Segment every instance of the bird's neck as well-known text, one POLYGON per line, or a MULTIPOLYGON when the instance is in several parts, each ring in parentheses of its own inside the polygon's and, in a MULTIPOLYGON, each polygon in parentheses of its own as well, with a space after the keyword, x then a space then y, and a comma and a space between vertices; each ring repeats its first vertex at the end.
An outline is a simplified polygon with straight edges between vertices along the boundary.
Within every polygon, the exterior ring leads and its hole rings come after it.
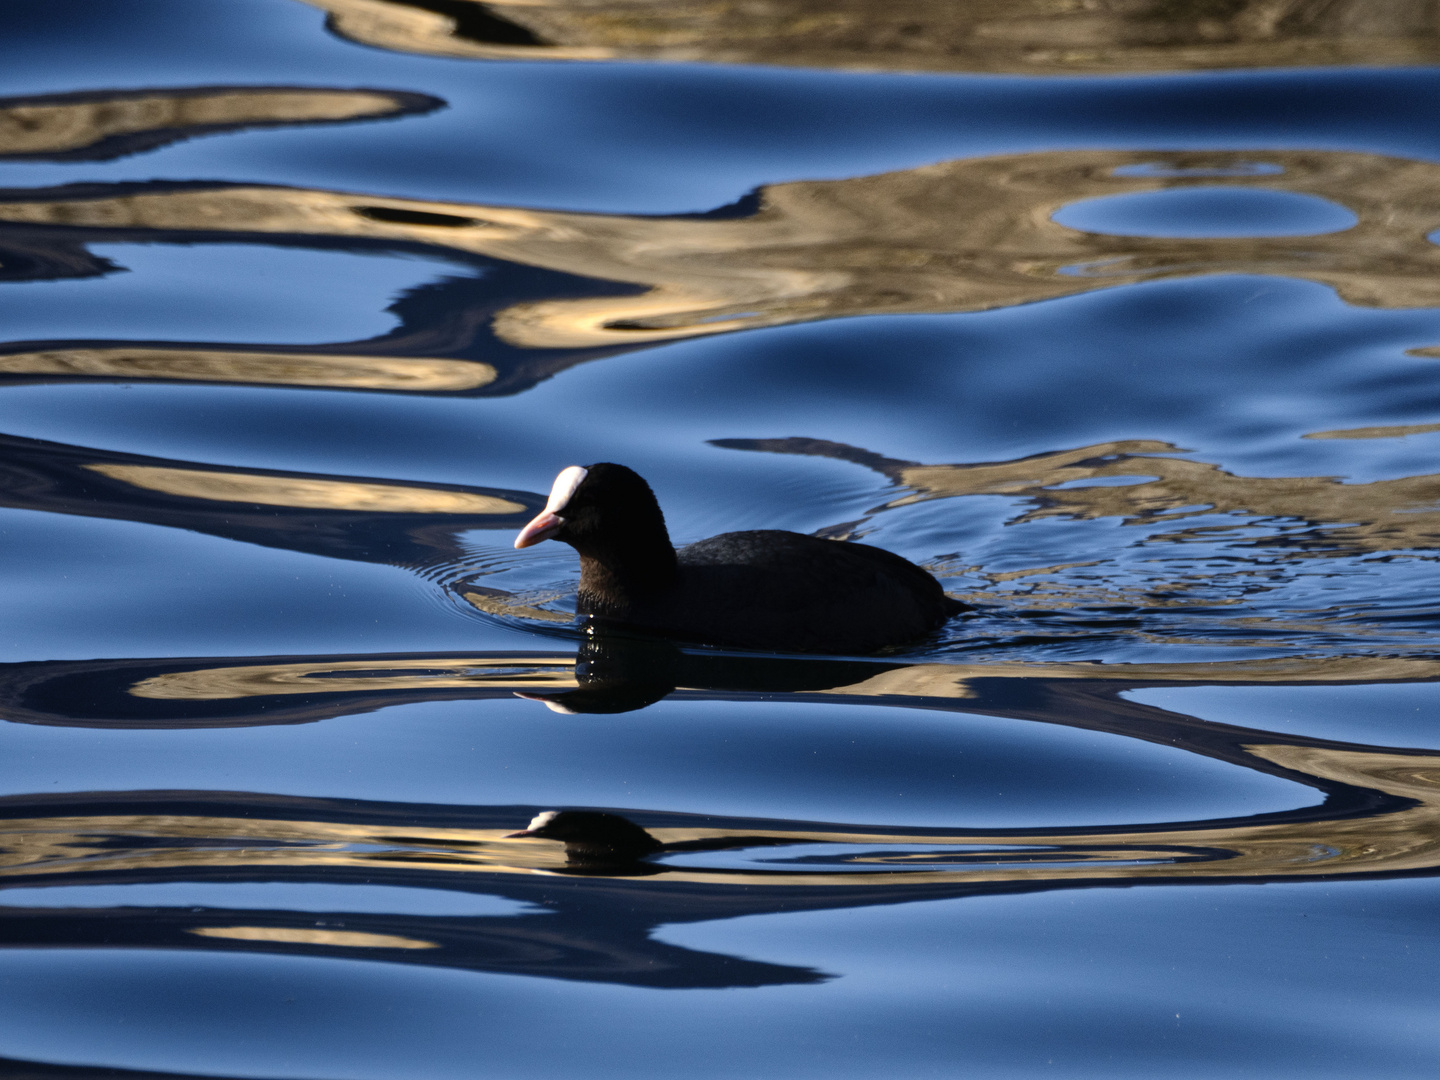
POLYGON ((622 617, 636 606, 654 600, 675 585, 678 575, 678 564, 675 551, 666 536, 655 542, 641 544, 629 543, 623 549, 605 548, 580 550, 581 576, 578 596, 581 612, 622 617))

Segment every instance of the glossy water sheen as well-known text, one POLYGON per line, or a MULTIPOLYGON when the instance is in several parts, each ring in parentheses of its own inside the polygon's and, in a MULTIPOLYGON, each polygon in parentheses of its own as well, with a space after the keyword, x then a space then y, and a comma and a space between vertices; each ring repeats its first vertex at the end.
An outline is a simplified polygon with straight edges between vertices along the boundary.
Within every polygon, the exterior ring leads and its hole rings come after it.
POLYGON ((884 4, 334 0, 53 0, 0 9, 0 1076, 71 1080, 212 1077, 421 1080, 473 1077, 1433 1077, 1440 849, 1440 465, 1440 46, 1425 4, 1212 5, 884 4), (877 658, 748 655, 596 635, 573 618, 577 560, 564 546, 510 547, 564 465, 624 462, 652 481, 677 541, 765 526, 881 545, 926 565, 974 612, 877 658), (512 835, 543 810, 600 811, 569 841, 512 835))

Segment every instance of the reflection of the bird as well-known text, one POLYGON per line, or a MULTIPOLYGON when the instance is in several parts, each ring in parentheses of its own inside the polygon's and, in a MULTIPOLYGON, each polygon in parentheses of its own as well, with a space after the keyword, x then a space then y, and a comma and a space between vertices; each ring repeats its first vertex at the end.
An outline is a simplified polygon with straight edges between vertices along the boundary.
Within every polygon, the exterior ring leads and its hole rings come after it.
POLYGON ((1432 9, 1424 0, 1225 0, 1113 0, 1061 3, 1050 0, 969 0, 965 3, 937 3, 929 0, 463 0, 303 0, 329 13, 328 25, 340 35, 376 47, 444 56, 487 59, 672 60, 875 69, 1010 72, 1037 74, 1340 64, 1426 64, 1440 55, 1432 9))
POLYGON ((760 654, 687 653, 662 640, 586 640, 579 655, 524 652, 266 657, 219 663, 214 659, 90 660, 0 665, 0 715, 11 721, 53 725, 140 728, 241 726, 304 723, 406 703, 435 700, 534 697, 567 712, 613 712, 641 708, 680 688, 742 696, 827 691, 837 687, 865 685, 894 666, 880 662, 782 658, 760 654))
MULTIPOLYGON (((910 492, 885 502, 877 511, 929 500, 963 496, 998 495, 1029 499, 1033 506, 1012 523, 1057 516, 1085 519, 1116 517, 1128 524, 1152 524, 1234 514, 1289 520, 1294 525, 1276 530, 1269 542, 1291 547, 1360 552, 1435 549, 1440 543, 1440 473, 1361 483, 1344 483, 1337 477, 1248 477, 1233 475, 1216 465, 1177 456, 1185 451, 1168 443, 1145 440, 1108 442, 1008 461, 933 465, 887 458, 862 449, 817 439, 717 439, 714 444, 729 448, 837 458, 869 467, 910 492), (1137 483, 1114 486, 1090 482, 1135 476, 1137 483)), ((1183 539, 1194 530, 1180 530, 1161 539, 1183 539)), ((1268 542, 1251 536, 1249 543, 1268 542)))
MULTIPOLYGON (((664 987, 749 986, 817 980, 816 971, 696 952, 652 939, 656 926, 739 916, 1109 884, 1186 884, 1434 873, 1440 866, 1440 758, 1433 751, 1362 746, 1208 722, 1126 699, 1123 692, 1153 685, 1287 684, 1440 678, 1440 664, 1428 660, 1189 665, 911 665, 809 659, 793 681, 831 686, 766 697, 815 702, 876 704, 997 716, 1108 732, 1210 757, 1322 790, 1323 804, 1266 814, 1174 823, 1035 829, 900 828, 617 810, 535 818, 527 836, 512 836, 543 807, 380 803, 215 791, 106 792, 0 798, 0 889, 25 888, 0 925, 2 945, 155 947, 340 956, 664 987), (182 882, 389 885, 485 894, 533 906, 514 914, 458 916, 268 910, 237 906, 155 906, 137 889, 134 907, 86 907, 83 891, 35 905, 32 890, 76 885, 149 886, 182 882)), ((338 716, 400 701, 562 692, 574 682, 566 657, 479 656, 148 661, 10 666, 0 677, 0 713, 16 720, 90 724, 127 693, 135 719, 113 718, 114 726, 148 726, 145 708, 181 701, 206 725, 205 707, 233 707, 225 723, 269 723, 338 716), (271 715, 271 705, 289 693, 305 700, 288 718, 271 715)), ((694 656, 684 676, 703 680, 707 660, 731 664, 721 674, 734 687, 744 681, 737 657, 694 656)), ((753 690, 682 691, 679 697, 744 700, 753 690)), ((760 685, 776 686, 787 660, 768 657, 760 685)))
POLYGON ((1128 689, 1191 684, 1308 685, 1440 680, 1440 659, 1398 656, 1345 656, 1261 659, 1225 662, 1100 665, 1082 662, 917 663, 866 659, 801 658, 678 648, 664 641, 591 637, 578 653, 496 652, 255 657, 227 660, 212 657, 22 662, 0 665, 0 717, 14 722, 113 728, 178 728, 306 723, 412 702, 525 696, 550 702, 569 712, 604 712, 643 707, 666 696, 750 700, 796 694, 801 701, 847 701, 984 712, 985 687, 1026 688, 1054 699, 1072 725, 1093 714, 1087 725, 1144 739, 1148 724, 1116 727, 1101 717, 1120 715, 1112 697, 1128 689), (1103 705, 1084 705, 1094 695, 1103 705))
POLYGON ((156 458, 0 435, 0 507, 125 520, 188 529, 261 545, 361 561, 425 567, 461 555, 458 534, 470 529, 516 529, 544 503, 543 496, 510 490, 235 468, 156 458))
POLYGON ((427 112, 444 104, 436 97, 403 91, 238 86, 95 91, 21 98, 0 98, 0 159, 105 160, 141 152, 200 135, 253 127, 367 120, 427 112))
POLYGON ((196 343, 12 342, 0 347, 0 378, 22 381, 83 377, 249 381, 345 388, 498 394, 515 392, 587 358, 683 338, 851 315, 982 311, 1144 281, 1224 273, 1269 274, 1309 279, 1333 287, 1348 303, 1387 308, 1440 306, 1440 249, 1426 238, 1440 227, 1440 164, 1351 152, 1159 152, 1067 151, 960 160, 872 177, 768 185, 747 202, 706 215, 658 217, 589 214, 375 197, 328 191, 234 185, 150 184, 12 193, 0 203, 0 248, 15 277, 95 276, 110 269, 84 249, 91 242, 252 242, 362 250, 418 250, 475 266, 485 277, 440 281, 413 291, 393 306, 401 327, 369 342, 277 349, 196 343), (1315 195, 1346 206, 1359 220, 1352 229, 1316 236, 1185 238, 1102 235, 1061 226, 1051 215, 1075 200, 1200 185, 1315 195))

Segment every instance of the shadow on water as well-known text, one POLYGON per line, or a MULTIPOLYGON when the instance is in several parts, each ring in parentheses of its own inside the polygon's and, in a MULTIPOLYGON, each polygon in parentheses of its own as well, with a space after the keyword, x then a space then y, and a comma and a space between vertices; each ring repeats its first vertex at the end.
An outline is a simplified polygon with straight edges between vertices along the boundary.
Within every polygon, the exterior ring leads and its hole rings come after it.
POLYGON ((1340 151, 1186 152, 1057 151, 954 161, 876 176, 763 186, 742 212, 656 217, 593 214, 393 198, 310 189, 189 182, 93 184, 0 192, 0 272, 14 282, 102 276, 117 268, 86 249, 93 243, 243 243, 357 252, 409 252, 444 258, 472 272, 415 288, 391 305, 402 325, 379 338, 330 345, 252 346, 201 342, 86 340, 14 341, 0 344, 0 383, 85 379, 186 381, 489 396, 517 393, 577 363, 654 344, 741 330, 860 315, 983 311, 1155 280, 1218 274, 1267 274, 1307 279, 1329 286, 1350 304, 1384 308, 1440 307, 1440 249, 1427 238, 1440 227, 1433 196, 1440 168, 1431 162, 1340 151), (1052 220, 1057 211, 1080 200, 1196 188, 1318 197, 1355 215, 1355 226, 1318 235, 1193 237, 1114 235, 1068 228, 1052 220))
POLYGON ((120 728, 304 724, 422 700, 534 697, 570 712, 612 713, 658 700, 775 701, 887 706, 1002 717, 1109 733, 1175 748, 1320 790, 1324 803, 1285 811, 1189 822, 1041 829, 874 828, 858 824, 752 819, 607 808, 577 808, 519 829, 546 807, 418 804, 213 791, 86 792, 0 798, 0 888, 270 882, 387 885, 498 897, 529 906, 512 915, 456 916, 150 906, 9 906, 0 932, 3 947, 135 947, 344 957, 665 988, 757 986, 816 982, 829 976, 812 969, 700 952, 654 939, 657 927, 740 916, 1109 885, 1227 883, 1434 874, 1440 866, 1440 758, 1428 750, 1365 746, 1209 722, 1125 699, 1125 692, 1152 686, 1376 683, 1440 681, 1438 661, 1364 658, 1195 665, 940 665, 723 655, 625 639, 591 639, 581 654, 390 655, 31 663, 0 666, 0 715, 14 722, 120 728))

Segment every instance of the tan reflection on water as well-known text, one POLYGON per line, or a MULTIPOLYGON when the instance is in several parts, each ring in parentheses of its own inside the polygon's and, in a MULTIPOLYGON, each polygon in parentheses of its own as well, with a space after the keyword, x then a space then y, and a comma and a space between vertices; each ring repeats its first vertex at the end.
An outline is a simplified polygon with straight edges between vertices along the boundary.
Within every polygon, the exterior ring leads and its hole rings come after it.
POLYGON ((387 116, 405 109, 399 96, 381 91, 289 88, 198 88, 180 90, 118 91, 0 105, 0 156, 56 154, 85 149, 112 137, 163 131, 184 134, 187 130, 248 125, 352 120, 387 116))
POLYGON ((1247 477, 1234 475, 1212 464, 1175 457, 1155 456, 1155 451, 1179 452, 1179 448, 1163 444, 1117 441, 1000 465, 917 466, 900 470, 901 482, 916 492, 894 504, 968 494, 1012 494, 1031 497, 1038 502, 1021 520, 1060 515, 1084 519, 1118 516, 1132 522, 1159 522, 1228 513, 1287 518, 1324 525, 1323 542, 1354 551, 1406 550, 1435 547, 1440 540, 1440 475, 1435 474, 1361 483, 1344 483, 1337 477, 1247 477), (1129 476, 1154 478, 1132 485, 1055 488, 1066 482, 1129 476))
POLYGON ((333 480, 110 463, 84 465, 88 469, 142 488, 190 498, 287 507, 389 513, 487 514, 502 515, 523 511, 522 504, 492 496, 433 488, 333 480))
POLYGON ((1330 430, 1306 434, 1303 438, 1321 440, 1333 440, 1337 439, 1350 440, 1389 438, 1398 438, 1416 434, 1434 433, 1440 430, 1440 423, 1365 427, 1352 429, 1330 430))
POLYGON ((532 657, 516 659, 479 656, 465 659, 411 659, 227 666, 170 673, 144 679, 129 689, 132 695, 143 698, 181 700, 217 700, 276 695, 343 693, 356 691, 512 687, 531 690, 574 689, 573 660, 532 657))
MULTIPOLYGON (((739 885, 870 885, 973 882, 1288 877, 1425 870, 1440 867, 1440 754, 1355 745, 1279 742, 1267 732, 1227 728, 1224 739, 1257 762, 1326 783, 1389 795, 1391 809, 1325 819, 1309 809, 1296 820, 1237 820, 1012 834, 959 829, 943 836, 881 831, 671 828, 649 830, 663 844, 739 836, 854 845, 924 845, 957 849, 952 867, 937 867, 948 855, 854 855, 856 870, 804 871, 771 861, 764 870, 656 866, 647 880, 739 885), (1014 856, 995 845, 1041 849, 1014 856), (908 861, 924 867, 896 871, 908 861)), ((534 838, 510 839, 505 829, 254 817, 150 813, 55 816, 0 820, 0 879, 98 872, 340 867, 469 873, 547 874, 567 869, 563 844, 534 838)), ((1440 658, 1358 657, 1274 659, 1222 663, 1101 665, 1084 663, 920 664, 892 668, 876 663, 876 674, 849 685, 807 693, 793 700, 876 698, 930 709, 952 700, 962 713, 979 680, 1062 680, 1127 689, 1156 685, 1278 685, 1440 681, 1440 658)), ((129 692, 142 698, 201 701, 282 695, 368 694, 378 691, 474 690, 477 697, 566 690, 576 686, 572 656, 477 656, 221 665, 160 675, 138 681, 129 692)))
MULTIPOLYGON (((1440 756, 1369 749, 1261 744, 1244 747, 1255 757, 1324 780, 1334 780, 1415 802, 1404 809, 1326 820, 1110 829, 1015 834, 960 830, 944 836, 903 833, 754 829, 655 828, 649 831, 663 843, 739 836, 849 845, 925 845, 953 849, 972 865, 956 869, 873 869, 802 871, 772 863, 773 869, 668 868, 659 863, 648 881, 749 886, 870 886, 960 883, 1295 878, 1424 870, 1440 867, 1440 756), (1017 862, 982 858, 996 846, 1040 848, 1017 862)), ((276 871, 336 867, 465 873, 549 874, 564 870, 567 860, 561 843, 535 839, 506 840, 504 830, 348 824, 322 821, 228 818, 157 814, 16 819, 0 822, 0 880, 45 875, 52 884, 63 873, 261 869, 276 871), (210 846, 194 843, 198 838, 224 841, 210 846)), ((945 858, 940 850, 914 858, 931 866, 945 858)), ((878 851, 872 861, 890 867, 898 864, 878 851)), ((768 858, 783 858, 783 848, 770 848, 768 858)))
MULTIPOLYGON (((798 885, 873 885, 930 882, 1096 879, 1299 876, 1423 869, 1440 866, 1440 757, 1360 747, 1318 747, 1267 744, 1259 731, 1243 749, 1258 759, 1317 778, 1368 788, 1417 802, 1414 807, 1367 817, 1271 824, 1005 835, 959 832, 943 837, 896 834, 748 830, 744 835, 831 843, 969 845, 978 856, 994 843, 1044 848, 1021 863, 951 870, 802 872, 665 869, 658 879, 715 884, 798 885), (1175 862, 1199 849, 1213 849, 1199 861, 1175 862)), ((128 869, 193 866, 358 865, 518 873, 555 872, 566 866, 562 845, 540 840, 506 841, 503 830, 407 828, 399 839, 394 826, 185 817, 116 818, 13 821, 8 860, 0 857, 0 876, 74 869, 128 869), (224 837, 231 847, 106 851, 85 838, 116 835, 224 837), (234 848, 236 838, 253 838, 255 847, 234 848)), ((1279 659, 1207 664, 923 664, 887 670, 856 684, 815 692, 809 696, 967 700, 974 680, 1014 678, 1117 680, 1128 686, 1171 683, 1246 684, 1343 683, 1440 679, 1440 659, 1351 657, 1317 660, 1279 659)), ((452 688, 550 692, 575 686, 570 660, 541 657, 453 659, 234 666, 167 674, 141 681, 130 691, 141 697, 200 700, 283 694, 452 688)), ((738 835, 724 830, 656 829, 652 833, 664 843, 738 835)))
MULTIPOLYGON (((137 697, 168 700, 225 700, 274 695, 315 695, 374 691, 466 688, 478 691, 498 689, 542 693, 575 688, 574 659, 530 655, 385 659, 224 665, 162 674, 137 681, 128 692, 137 697)), ((1100 664, 1081 662, 920 663, 879 670, 859 683, 804 693, 818 695, 964 699, 974 696, 969 686, 972 680, 1002 678, 1125 682, 1136 685, 1176 683, 1235 684, 1356 683, 1440 680, 1440 659, 1396 656, 1336 656, 1320 658, 1275 658, 1205 663, 1100 664)))
POLYGON ((354 948, 427 949, 438 947, 436 943, 402 936, 353 931, 344 931, 282 927, 245 926, 189 928, 187 932, 200 936, 247 941, 354 948))
MULTIPOLYGON (((1149 280, 1221 273, 1271 274, 1309 279, 1333 287, 1349 303, 1383 308, 1440 307, 1440 249, 1426 238, 1440 227, 1440 163, 1345 152, 1160 152, 1065 151, 969 159, 855 179, 777 184, 762 189, 756 215, 732 219, 600 215, 371 197, 327 191, 252 187, 141 192, 109 197, 55 198, 0 203, 0 221, 19 224, 171 232, 191 241, 230 233, 302 235, 427 244, 571 274, 646 287, 641 295, 585 297, 516 303, 494 316, 494 332, 509 344, 532 348, 622 347, 795 322, 867 314, 983 311, 1149 280), (1075 200, 1198 185, 1281 191, 1319 196, 1348 207, 1359 219, 1353 228, 1325 235, 1187 239, 1102 235, 1066 228, 1050 217, 1075 200), (1261 165, 1281 171, 1257 176, 1261 165)), ((46 364, 64 363, 64 353, 45 353, 46 364)))
POLYGON ((509 595, 498 590, 483 590, 476 588, 460 590, 459 595, 478 610, 488 614, 514 618, 530 619, 555 623, 569 623, 573 621, 571 615, 518 602, 509 595))
POLYGON ((1276 658, 1208 663, 1157 663, 1125 664, 1004 662, 979 664, 917 664, 886 670, 853 685, 812 693, 850 696, 966 699, 975 696, 970 684, 977 679, 1037 679, 1094 682, 1117 681, 1128 685, 1199 684, 1232 685, 1343 684, 1440 680, 1440 659, 1391 656, 1339 656, 1323 658, 1276 658))
MULTIPOLYGON (((1034 500, 1034 505, 1011 523, 1061 516, 1083 519, 1118 517, 1131 524, 1177 521, 1221 514, 1241 514, 1295 520, 1320 527, 1311 535, 1315 545, 1358 551, 1431 549, 1440 544, 1440 473, 1363 483, 1344 483, 1340 477, 1240 477, 1212 464, 1174 456, 1184 450, 1169 443, 1147 440, 1114 441, 1007 461, 929 465, 892 459, 841 444, 798 438, 763 440, 720 441, 748 449, 841 458, 868 466, 911 491, 886 503, 883 509, 943 498, 984 495, 1018 496, 1034 500), (1140 482, 1116 486, 1084 482, 1135 476, 1140 482)), ((1357 429, 1365 433, 1319 432, 1317 437, 1380 437, 1414 431, 1440 430, 1440 425, 1417 425, 1413 428, 1357 429)), ((1042 572, 1029 570, 996 579, 1042 572)))
POLYGON ((1421 0, 1019 0, 667 0, 460 0, 489 17, 484 24, 458 25, 455 19, 400 0, 303 0, 329 13, 331 25, 344 36, 377 47, 443 56, 494 59, 637 59, 909 70, 1017 72, 1031 74, 1342 64, 1425 64, 1440 56, 1433 4, 1421 0))
POLYGON ((457 391, 478 388, 494 381, 497 374, 493 365, 465 360, 310 353, 261 352, 215 349, 140 347, 56 349, 0 354, 0 375, 55 375, 241 383, 396 391, 457 391))

